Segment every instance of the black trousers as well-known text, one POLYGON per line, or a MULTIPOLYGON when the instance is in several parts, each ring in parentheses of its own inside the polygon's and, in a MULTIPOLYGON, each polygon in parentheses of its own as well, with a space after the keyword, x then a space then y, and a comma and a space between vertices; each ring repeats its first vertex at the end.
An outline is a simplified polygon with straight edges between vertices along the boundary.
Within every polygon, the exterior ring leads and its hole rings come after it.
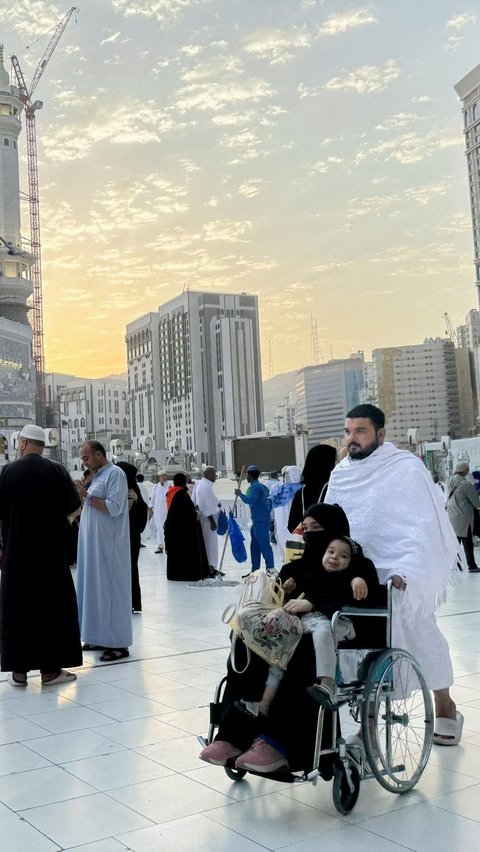
POLYGON ((468 567, 470 571, 471 570, 478 568, 475 559, 473 541, 472 530, 469 526, 468 533, 466 537, 457 537, 460 543, 462 543, 464 550, 468 567))

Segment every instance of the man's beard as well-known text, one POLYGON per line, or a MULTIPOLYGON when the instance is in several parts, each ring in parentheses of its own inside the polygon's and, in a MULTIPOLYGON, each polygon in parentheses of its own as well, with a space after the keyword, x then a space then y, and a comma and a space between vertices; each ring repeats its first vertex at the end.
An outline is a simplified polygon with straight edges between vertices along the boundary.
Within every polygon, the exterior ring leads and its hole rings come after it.
POLYGON ((352 454, 350 446, 359 447, 359 445, 353 442, 349 447, 349 458, 352 460, 361 460, 366 458, 370 455, 380 446, 380 442, 377 440, 368 445, 365 449, 359 449, 356 453, 352 454))

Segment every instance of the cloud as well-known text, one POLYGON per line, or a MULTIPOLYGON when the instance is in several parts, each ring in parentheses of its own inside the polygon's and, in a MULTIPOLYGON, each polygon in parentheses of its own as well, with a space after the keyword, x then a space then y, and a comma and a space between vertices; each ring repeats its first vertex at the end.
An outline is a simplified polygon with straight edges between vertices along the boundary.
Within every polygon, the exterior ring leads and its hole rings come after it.
POLYGON ((369 157, 373 157, 387 161, 396 161, 404 165, 419 162, 430 157, 437 151, 462 145, 461 136, 453 130, 433 129, 422 136, 413 132, 408 132, 389 139, 385 139, 373 145, 364 145, 356 154, 354 161, 357 165, 369 157))
MULTIPOLYGON (((43 0, 14 0, 16 1, 8 4, 8 24, 11 29, 23 36, 31 37, 35 36, 38 37, 43 35, 56 26, 65 14, 65 10, 59 5, 43 0)), ((3 12, 7 17, 7 11, 3 12)))
POLYGON ((400 128, 417 121, 424 120, 424 117, 420 117, 414 114, 408 113, 399 113, 388 116, 381 124, 375 125, 374 130, 383 131, 400 128))
POLYGON ((66 123, 56 126, 52 126, 42 138, 43 149, 46 157, 51 160, 66 161, 73 159, 84 159, 95 145, 104 142, 112 144, 130 144, 141 145, 152 141, 159 142, 164 134, 183 126, 175 122, 168 113, 158 107, 155 101, 139 101, 129 100, 121 105, 107 110, 98 103, 96 111, 90 110, 90 123, 66 123))
POLYGON ((154 18, 161 23, 168 19, 177 19, 190 8, 206 4, 210 0, 137 0, 133 3, 129 0, 110 0, 112 7, 126 17, 139 16, 147 18, 154 18))
POLYGON ((245 182, 239 186, 237 193, 247 198, 252 198, 257 196, 266 182, 261 179, 252 179, 245 182))
POLYGON ((273 95, 274 91, 268 83, 258 79, 252 78, 245 81, 210 81, 203 83, 195 83, 181 87, 177 93, 175 100, 175 107, 181 113, 193 110, 219 112, 227 106, 244 103, 248 104, 257 103, 273 95))
POLYGON ((254 34, 246 44, 244 49, 248 54, 268 61, 273 65, 282 65, 294 59, 296 51, 300 48, 306 48, 311 46, 312 42, 312 37, 305 27, 294 29, 290 31, 276 29, 261 33, 254 34))
POLYGON ((330 156, 325 160, 321 160, 316 162, 312 165, 310 173, 315 174, 327 173, 333 165, 341 164, 344 160, 341 158, 334 156, 330 156))
POLYGON ((347 73, 343 76, 333 78, 324 85, 324 88, 331 91, 355 91, 361 94, 370 94, 385 90, 399 76, 400 72, 397 63, 392 59, 387 61, 383 67, 375 66, 363 66, 347 73))
POLYGON ((120 31, 116 31, 118 32, 113 33, 109 36, 106 37, 100 41, 100 46, 105 45, 103 44, 113 43, 117 40, 120 35, 120 31))
POLYGON ((252 222, 249 221, 217 220, 205 224, 202 229, 202 233, 204 238, 207 242, 211 241, 232 242, 249 242, 248 235, 252 228, 252 222))
POLYGON ((333 36, 345 33, 351 29, 355 29, 372 24, 378 23, 378 20, 369 8, 362 8, 358 9, 352 9, 342 13, 334 14, 330 15, 320 27, 318 32, 322 35, 333 36))
POLYGON ((443 45, 443 49, 447 52, 455 52, 460 46, 464 39, 464 36, 450 36, 447 40, 447 42, 443 45))
POLYGON ((458 31, 462 29, 470 23, 475 23, 476 19, 476 15, 472 13, 465 12, 452 16, 447 22, 447 28, 453 29, 458 31))

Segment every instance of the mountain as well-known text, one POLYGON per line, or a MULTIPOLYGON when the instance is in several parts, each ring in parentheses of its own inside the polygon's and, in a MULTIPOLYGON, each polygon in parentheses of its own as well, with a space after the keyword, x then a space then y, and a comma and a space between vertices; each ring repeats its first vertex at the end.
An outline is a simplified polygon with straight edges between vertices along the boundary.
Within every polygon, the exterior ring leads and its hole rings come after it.
POLYGON ((285 397, 288 397, 291 392, 295 393, 297 376, 298 371, 295 370, 290 372, 279 374, 268 379, 263 382, 264 412, 266 426, 273 425, 277 406, 284 402, 285 397))

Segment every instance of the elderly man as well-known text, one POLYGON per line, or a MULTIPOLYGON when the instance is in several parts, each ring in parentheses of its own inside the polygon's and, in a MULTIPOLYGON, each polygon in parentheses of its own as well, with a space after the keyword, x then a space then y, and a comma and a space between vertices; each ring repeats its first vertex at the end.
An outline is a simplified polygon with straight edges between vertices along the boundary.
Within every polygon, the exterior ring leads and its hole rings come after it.
POLYGON ((345 435, 348 455, 332 472, 325 501, 340 504, 348 516, 352 537, 362 545, 365 555, 374 561, 381 584, 392 580, 394 588, 393 645, 411 652, 419 664, 428 686, 434 691, 436 717, 434 742, 440 745, 456 745, 462 736, 463 718, 450 697, 449 688, 454 681, 448 646, 436 623, 435 608, 445 597, 457 560, 458 544, 439 495, 424 464, 409 452, 396 449, 393 444, 385 442, 385 419, 382 410, 367 404, 357 406, 348 413, 345 424, 345 435))
POLYGON ((100 661, 109 662, 130 656, 128 648, 132 643, 132 611, 131 572, 127 481, 124 471, 107 460, 104 447, 98 441, 88 441, 81 447, 80 456, 84 465, 95 474, 87 492, 77 483, 80 496, 85 499, 80 522, 77 567, 77 595, 81 632, 84 643, 84 650, 103 650, 100 661))
POLYGON ((42 456, 45 444, 45 431, 37 425, 27 425, 22 429, 19 439, 19 458, 3 468, 0 477, 0 518, 2 529, 3 562, 1 556, 0 634, 1 671, 9 671, 8 681, 12 686, 27 687, 27 672, 33 669, 40 669, 42 685, 51 685, 75 680, 77 675, 61 667, 83 665, 74 585, 68 566, 68 517, 78 509, 80 501, 70 476, 62 465, 42 456))
POLYGON ((456 464, 454 475, 449 479, 447 487, 447 508, 448 516, 458 539, 463 545, 469 572, 474 573, 480 572, 475 560, 473 541, 473 533, 475 512, 480 508, 480 500, 473 484, 466 479, 469 469, 469 464, 465 461, 460 461, 456 464))
POLYGON ((210 575, 215 576, 218 572, 218 545, 217 524, 220 507, 220 504, 213 490, 213 485, 216 480, 216 472, 215 468, 211 466, 207 466, 204 470, 202 479, 197 482, 193 490, 192 497, 193 503, 197 506, 200 517, 200 523, 206 551, 210 575))
POLYGON ((164 538, 164 527, 167 514, 167 509, 166 496, 169 488, 167 471, 163 470, 158 475, 158 480, 152 491, 149 505, 152 510, 156 528, 157 545, 156 554, 163 554, 165 545, 164 538))

